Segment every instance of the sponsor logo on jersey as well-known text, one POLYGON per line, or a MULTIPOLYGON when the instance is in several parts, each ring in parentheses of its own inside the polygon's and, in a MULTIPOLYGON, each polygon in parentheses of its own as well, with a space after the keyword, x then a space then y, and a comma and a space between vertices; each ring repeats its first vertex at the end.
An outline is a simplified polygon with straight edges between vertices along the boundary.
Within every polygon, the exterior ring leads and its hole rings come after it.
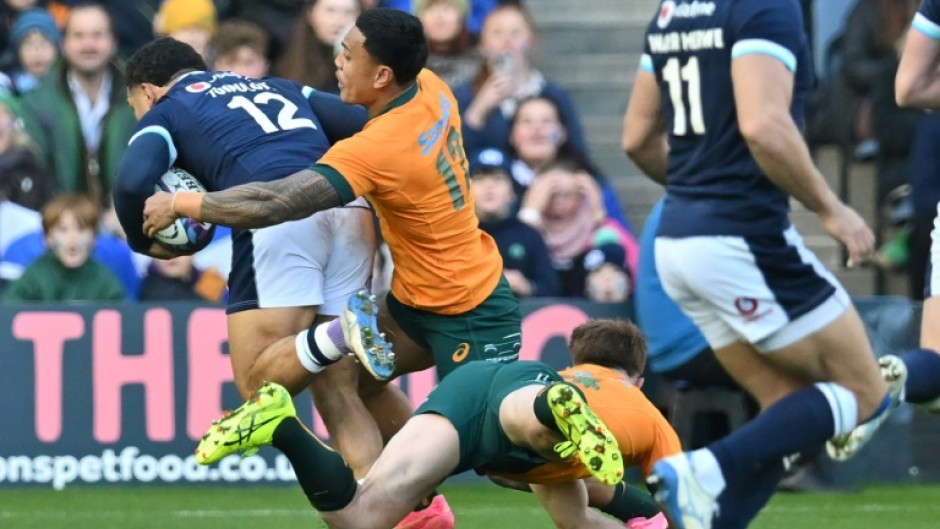
POLYGON ((673 0, 667 0, 662 3, 657 22, 657 26, 662 29, 668 26, 674 15, 676 5, 673 0))
POLYGON ((192 93, 201 93, 206 91, 211 88, 211 84, 207 82, 198 82, 186 86, 186 91, 192 93))
POLYGON ((688 3, 676 4, 675 0, 666 0, 662 3, 657 22, 657 26, 661 29, 666 28, 674 18, 695 18, 705 16, 712 16, 716 10, 716 6, 714 2, 703 2, 695 1, 688 3))

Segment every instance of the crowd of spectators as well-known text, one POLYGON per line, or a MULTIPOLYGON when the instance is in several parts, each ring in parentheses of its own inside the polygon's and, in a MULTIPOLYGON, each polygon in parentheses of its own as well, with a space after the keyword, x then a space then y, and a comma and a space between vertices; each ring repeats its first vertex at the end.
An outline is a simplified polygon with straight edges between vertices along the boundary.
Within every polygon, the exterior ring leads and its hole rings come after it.
MULTIPOLYGON (((183 292, 176 288, 142 288, 169 279, 200 299, 223 300, 225 289, 195 287, 228 277, 228 230, 220 230, 211 246, 190 259, 166 266, 130 252, 110 209, 111 180, 136 123, 125 98, 121 61, 154 36, 167 35, 192 45, 213 69, 259 78, 270 74, 285 77, 326 92, 338 92, 333 61, 343 36, 361 10, 384 6, 413 11, 424 23, 430 53, 428 65, 452 87, 463 119, 464 137, 481 223, 501 248, 510 285, 519 297, 566 296, 613 302, 632 297, 640 250, 612 185, 592 162, 581 118, 566 89, 532 65, 538 49, 538 28, 523 2, 515 0, 106 0, 98 3, 70 0, 0 0, 0 291, 22 275, 47 249, 48 234, 42 234, 44 209, 58 196, 79 194, 90 198, 100 217, 92 254, 120 280, 126 299, 153 299, 151 292, 183 292)), ((876 162, 876 196, 899 235, 886 243, 876 262, 887 268, 909 271, 911 298, 922 296, 925 258, 934 204, 940 197, 936 141, 937 119, 895 106, 892 79, 917 0, 856 0, 841 31, 826 47, 819 86, 809 107, 807 138, 814 144, 839 143, 855 160, 876 162)), ((377 272, 388 275, 391 262, 378 262, 377 272)))
MULTIPOLYGON (((168 36, 192 45, 213 69, 258 78, 274 74, 324 91, 338 93, 334 62, 342 37, 361 11, 379 6, 410 10, 423 21, 430 50, 428 65, 453 88, 464 120, 464 137, 481 224, 495 238, 506 263, 506 279, 519 297, 566 296, 605 301, 625 301, 631 296, 638 258, 638 247, 611 185, 591 162, 580 117, 566 90, 531 65, 539 34, 532 16, 520 1, 471 0, 194 0, 84 1, 0 0, 0 294, 5 301, 224 300, 230 254, 229 231, 220 228, 212 244, 192 257, 157 262, 130 252, 110 205, 112 177, 137 123, 127 103, 121 65, 131 53, 153 37, 168 36)), ((387 276, 392 262, 376 268, 387 276)))

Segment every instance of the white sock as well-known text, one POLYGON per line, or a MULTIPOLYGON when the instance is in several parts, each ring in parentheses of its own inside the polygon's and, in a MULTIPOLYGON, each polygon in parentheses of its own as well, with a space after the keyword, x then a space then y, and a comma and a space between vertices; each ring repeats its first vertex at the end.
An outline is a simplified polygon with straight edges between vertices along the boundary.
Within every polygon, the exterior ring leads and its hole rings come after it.
POLYGON ((716 458, 712 452, 706 448, 702 448, 694 451, 688 454, 692 464, 693 471, 697 480, 704 490, 713 497, 717 498, 726 486, 722 471, 716 458))
POLYGON ((325 367, 315 362, 307 342, 307 337, 309 330, 305 330, 297 334, 295 341, 295 349, 297 357, 306 370, 312 373, 317 373, 323 370, 325 367))

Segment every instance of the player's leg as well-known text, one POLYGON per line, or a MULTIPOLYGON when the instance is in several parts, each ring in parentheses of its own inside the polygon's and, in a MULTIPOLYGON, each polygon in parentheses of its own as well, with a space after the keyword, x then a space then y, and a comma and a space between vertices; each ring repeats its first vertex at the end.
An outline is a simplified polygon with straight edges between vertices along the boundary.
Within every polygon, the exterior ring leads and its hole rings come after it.
POLYGON ((623 529, 622 523, 603 515, 587 506, 587 493, 582 480, 575 480, 549 485, 533 485, 532 489, 534 493, 553 520, 556 526, 561 529, 592 529, 596 528, 623 529))
POLYGON ((288 390, 274 383, 266 383, 235 412, 215 422, 203 438, 196 451, 197 463, 211 464, 234 452, 254 453, 263 445, 271 445, 283 452, 291 463, 302 489, 313 507, 317 509, 331 528, 387 529, 405 514, 420 497, 446 477, 458 465, 460 444, 455 428, 441 416, 422 416, 413 424, 403 428, 399 439, 393 439, 386 453, 378 459, 360 487, 341 455, 320 440, 298 421, 288 390))
POLYGON ((309 374, 293 359, 273 361, 293 351, 290 343, 278 341, 293 336, 313 324, 319 306, 323 304, 323 266, 329 254, 329 245, 321 243, 317 238, 323 228, 323 215, 319 215, 258 230, 236 230, 233 239, 232 269, 229 280, 230 289, 228 326, 231 358, 237 386, 243 397, 249 395, 265 380, 277 381, 296 394, 309 383, 309 374))
MULTIPOLYGON (((316 265, 322 273, 322 291, 323 301, 319 311, 321 316, 313 326, 329 324, 327 320, 337 323, 347 308, 348 300, 370 283, 375 251, 375 240, 371 212, 365 207, 354 205, 317 213, 316 231, 312 234, 319 245, 328 248, 328 252, 317 255, 316 265)), ((358 476, 363 476, 381 453, 382 443, 376 424, 356 392, 359 378, 359 368, 354 359, 346 356, 331 366, 314 374, 310 386, 317 409, 329 432, 332 446, 339 451, 358 476)), ((300 362, 302 356, 287 354, 288 360, 300 362)))
POLYGON ((309 384, 310 374, 302 368, 294 353, 293 336, 307 328, 315 321, 316 307, 291 307, 280 308, 245 310, 229 314, 227 319, 230 357, 233 369, 236 385, 243 398, 247 398, 266 380, 275 381, 287 387, 295 395, 309 384), (285 352, 288 353, 287 361, 271 361, 283 357, 285 352))
POLYGON ((738 430, 703 449, 666 458, 655 465, 651 483, 660 489, 657 494, 680 527, 693 526, 710 527, 718 496, 727 485, 740 483, 754 467, 777 461, 790 454, 814 447, 833 436, 847 434, 858 422, 883 412, 891 402, 859 319, 843 290, 804 247, 794 231, 781 237, 751 238, 697 238, 657 241, 657 265, 667 291, 697 323, 727 371, 765 407, 763 413, 738 430), (700 256, 695 260, 681 259, 690 252, 700 256))
POLYGON ((925 298, 922 308, 921 337, 920 349, 906 353, 902 357, 903 374, 899 365, 886 358, 882 364, 883 372, 888 378, 905 376, 905 401, 920 405, 929 412, 940 413, 940 230, 936 230, 935 243, 937 250, 934 254, 931 280, 933 284, 930 297, 925 298))
POLYGON ((624 463, 616 440, 607 426, 590 408, 577 387, 567 383, 557 381, 557 376, 541 363, 522 363, 503 366, 504 371, 494 382, 494 387, 500 380, 506 388, 497 388, 503 395, 499 408, 499 422, 506 436, 513 445, 529 449, 546 457, 567 459, 576 455, 590 474, 603 483, 613 485, 621 481, 624 473, 624 463), (515 380, 504 382, 506 376, 516 376, 515 380), (541 372, 534 369, 543 366, 545 370, 541 372))
POLYGON ((460 444, 457 431, 447 419, 434 413, 414 416, 389 443, 363 481, 353 502, 343 509, 321 513, 329 526, 334 529, 386 529, 394 525, 457 467, 460 456, 460 444))
POLYGON ((938 204, 938 212, 931 235, 932 243, 925 284, 925 298, 922 309, 920 348, 905 354, 898 358, 889 355, 881 359, 882 374, 889 380, 905 378, 905 401, 920 405, 926 410, 940 414, 940 204, 938 204))
POLYGON ((585 483, 588 494, 588 502, 590 506, 625 522, 629 528, 664 529, 667 524, 659 506, 648 491, 622 482, 612 487, 603 485, 594 479, 585 479, 585 483))

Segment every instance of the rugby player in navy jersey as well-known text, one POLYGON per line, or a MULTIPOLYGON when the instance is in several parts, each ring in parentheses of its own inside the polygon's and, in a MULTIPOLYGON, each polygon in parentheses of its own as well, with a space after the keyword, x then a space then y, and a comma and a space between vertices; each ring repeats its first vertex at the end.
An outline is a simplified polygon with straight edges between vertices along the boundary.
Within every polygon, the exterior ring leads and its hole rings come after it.
POLYGON ((844 289, 805 246, 788 219, 791 195, 817 214, 824 229, 846 246, 853 261, 865 259, 873 249, 874 236, 859 215, 840 201, 814 166, 800 132, 804 103, 812 81, 812 64, 799 5, 795 0, 738 1, 734 0, 664 1, 648 29, 645 48, 625 118, 624 149, 648 176, 666 185, 668 191, 655 244, 657 268, 666 291, 695 322, 726 369, 761 404, 763 412, 744 427, 702 449, 662 459, 655 466, 649 483, 679 529, 745 527, 771 496, 783 472, 782 458, 827 442, 838 450, 855 425, 884 416, 900 396, 898 388, 891 392, 880 374, 860 319, 844 289))
MULTIPOLYGON (((227 72, 208 73, 202 59, 190 46, 166 37, 143 46, 127 63, 128 100, 140 122, 119 167, 114 194, 115 207, 133 250, 159 258, 172 257, 174 253, 142 233, 144 201, 154 193, 154 184, 172 166, 186 170, 202 182, 208 190, 220 190, 248 182, 280 179, 306 168, 319 159, 330 145, 359 131, 367 119, 364 108, 344 104, 337 97, 279 78, 250 79, 227 72)), ((278 381, 295 394, 303 389, 294 376, 257 360, 264 349, 279 339, 292 336, 317 322, 333 319, 343 311, 348 297, 366 286, 371 275, 375 242, 373 223, 367 204, 361 199, 342 208, 331 209, 301 220, 256 230, 234 230, 227 316, 230 357, 239 393, 246 398, 266 380, 278 381)), ((358 446, 382 445, 378 429, 355 391, 358 368, 350 359, 317 375, 310 387, 332 440, 357 472, 364 473, 377 454, 359 453, 358 446)))

